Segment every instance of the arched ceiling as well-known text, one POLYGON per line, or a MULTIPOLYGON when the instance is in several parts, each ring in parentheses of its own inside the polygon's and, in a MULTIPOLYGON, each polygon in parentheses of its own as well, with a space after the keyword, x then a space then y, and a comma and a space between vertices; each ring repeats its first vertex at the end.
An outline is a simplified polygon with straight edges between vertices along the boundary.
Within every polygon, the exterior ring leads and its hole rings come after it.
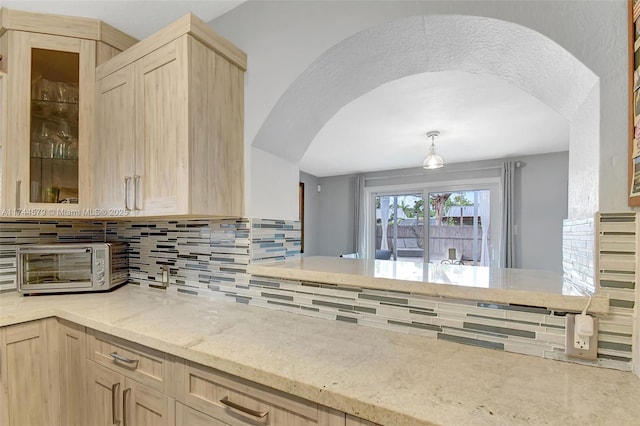
MULTIPOLYGON (((296 163, 302 161, 302 169, 313 173, 310 162, 303 158, 308 149, 310 159, 322 150, 341 150, 346 153, 341 161, 354 159, 347 152, 362 154, 362 150, 351 149, 350 145, 364 126, 361 116, 380 108, 394 98, 387 90, 396 88, 404 91, 407 102, 412 102, 416 110, 436 111, 436 102, 451 111, 456 107, 455 97, 465 96, 464 109, 470 114, 478 114, 478 119, 462 126, 468 129, 456 137, 454 128, 460 129, 461 120, 469 120, 452 112, 447 120, 442 114, 434 124, 421 114, 412 122, 404 121, 412 116, 408 109, 390 112, 403 117, 394 117, 377 111, 380 122, 398 126, 397 138, 393 138, 389 127, 379 134, 386 134, 386 141, 378 139, 377 145, 405 140, 413 144, 408 148, 421 158, 426 148, 420 134, 436 127, 443 131, 442 148, 445 154, 446 131, 454 140, 469 142, 476 140, 488 145, 501 128, 488 126, 489 112, 509 114, 508 105, 518 105, 511 119, 518 121, 529 130, 527 143, 532 146, 548 138, 564 146, 555 145, 554 151, 567 149, 567 125, 598 81, 597 76, 559 45, 537 32, 513 23, 484 17, 456 15, 430 15, 422 17, 410 17, 378 25, 347 38, 324 53, 299 76, 279 100, 263 124, 252 145, 296 163), (426 94, 412 93, 411 84, 422 85, 436 94, 428 103, 426 94), (547 126, 523 122, 527 113, 553 124, 547 126), (448 87, 437 87, 434 83, 439 77, 448 87), (324 141, 317 146, 310 146, 313 140, 324 141), (403 78, 417 75, 424 75, 413 80, 403 78), (348 132, 348 138, 341 138, 341 132, 348 132), (475 138, 469 138, 475 125, 475 138), (474 89, 469 85, 474 82, 480 84, 474 89), (366 106, 367 99, 374 103, 366 106), (347 130, 350 119, 353 125, 347 130)), ((343 173, 326 169, 322 174, 343 173)), ((514 130, 507 126, 510 135, 515 135, 514 130)), ((494 152, 496 156, 503 157, 505 153, 494 152)), ((323 161, 339 161, 325 157, 323 161)), ((375 128, 377 123, 368 123, 375 128)))
POLYGON ((300 162, 300 169, 317 177, 421 166, 430 143, 424 134, 431 130, 439 130, 441 134, 436 140, 437 152, 449 163, 563 151, 569 150, 569 125, 566 119, 533 96, 494 76, 451 71, 447 72, 423 73, 386 83, 345 105, 318 132, 300 162))

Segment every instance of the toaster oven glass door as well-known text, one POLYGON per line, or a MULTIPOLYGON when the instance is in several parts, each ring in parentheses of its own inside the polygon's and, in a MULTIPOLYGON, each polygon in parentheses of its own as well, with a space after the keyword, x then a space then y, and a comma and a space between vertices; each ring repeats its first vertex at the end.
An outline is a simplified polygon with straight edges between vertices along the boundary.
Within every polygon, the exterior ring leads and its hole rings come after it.
POLYGON ((70 288, 92 288, 93 263, 91 247, 82 249, 71 249, 56 251, 38 251, 38 250, 23 252, 22 265, 22 289, 34 289, 47 290, 70 288))

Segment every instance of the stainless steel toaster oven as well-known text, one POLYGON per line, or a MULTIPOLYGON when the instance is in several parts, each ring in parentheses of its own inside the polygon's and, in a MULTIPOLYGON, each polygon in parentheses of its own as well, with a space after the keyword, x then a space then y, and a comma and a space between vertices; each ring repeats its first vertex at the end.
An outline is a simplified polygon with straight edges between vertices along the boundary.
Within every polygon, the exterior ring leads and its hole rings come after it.
POLYGON ((113 243, 64 243, 25 245, 17 247, 17 266, 18 291, 25 294, 100 291, 108 290, 126 282, 128 278, 128 265, 127 244, 123 242, 113 243))

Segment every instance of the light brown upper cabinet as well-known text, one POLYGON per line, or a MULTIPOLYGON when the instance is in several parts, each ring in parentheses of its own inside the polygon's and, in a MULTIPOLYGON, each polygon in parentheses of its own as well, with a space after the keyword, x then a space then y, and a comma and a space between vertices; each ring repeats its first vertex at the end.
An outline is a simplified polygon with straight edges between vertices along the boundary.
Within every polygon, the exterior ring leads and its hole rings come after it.
POLYGON ((193 15, 188 14, 99 67, 97 71, 97 141, 94 159, 94 167, 99 196, 97 207, 113 212, 123 211, 130 216, 215 216, 238 217, 243 215, 244 196, 243 147, 244 77, 247 55, 215 33, 203 22, 193 15))
POLYGON ((4 216, 53 217, 77 214, 93 204, 91 163, 95 129, 95 71, 97 65, 134 44, 136 40, 97 20, 25 12, 1 8, 0 13, 0 70, 6 73, 6 91, 2 95, 7 119, 2 124, 2 154, 0 158, 2 175, 0 203, 4 216))

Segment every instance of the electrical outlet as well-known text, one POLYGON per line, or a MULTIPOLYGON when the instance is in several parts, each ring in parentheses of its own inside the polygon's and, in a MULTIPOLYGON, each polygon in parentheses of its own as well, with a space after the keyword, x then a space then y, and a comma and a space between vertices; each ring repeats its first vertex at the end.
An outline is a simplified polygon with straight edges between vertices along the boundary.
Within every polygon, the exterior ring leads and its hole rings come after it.
POLYGON ((162 269, 162 284, 166 287, 168 287, 169 283, 169 275, 170 275, 168 266, 163 266, 162 269))
POLYGON ((573 345, 576 349, 589 351, 589 349, 590 343, 589 345, 590 336, 580 336, 574 326, 574 332, 573 345))
POLYGON ((593 335, 589 337, 578 336, 575 331, 575 314, 566 314, 566 326, 565 353, 570 357, 588 360, 595 360, 597 356, 598 328, 598 319, 593 316, 593 335))

